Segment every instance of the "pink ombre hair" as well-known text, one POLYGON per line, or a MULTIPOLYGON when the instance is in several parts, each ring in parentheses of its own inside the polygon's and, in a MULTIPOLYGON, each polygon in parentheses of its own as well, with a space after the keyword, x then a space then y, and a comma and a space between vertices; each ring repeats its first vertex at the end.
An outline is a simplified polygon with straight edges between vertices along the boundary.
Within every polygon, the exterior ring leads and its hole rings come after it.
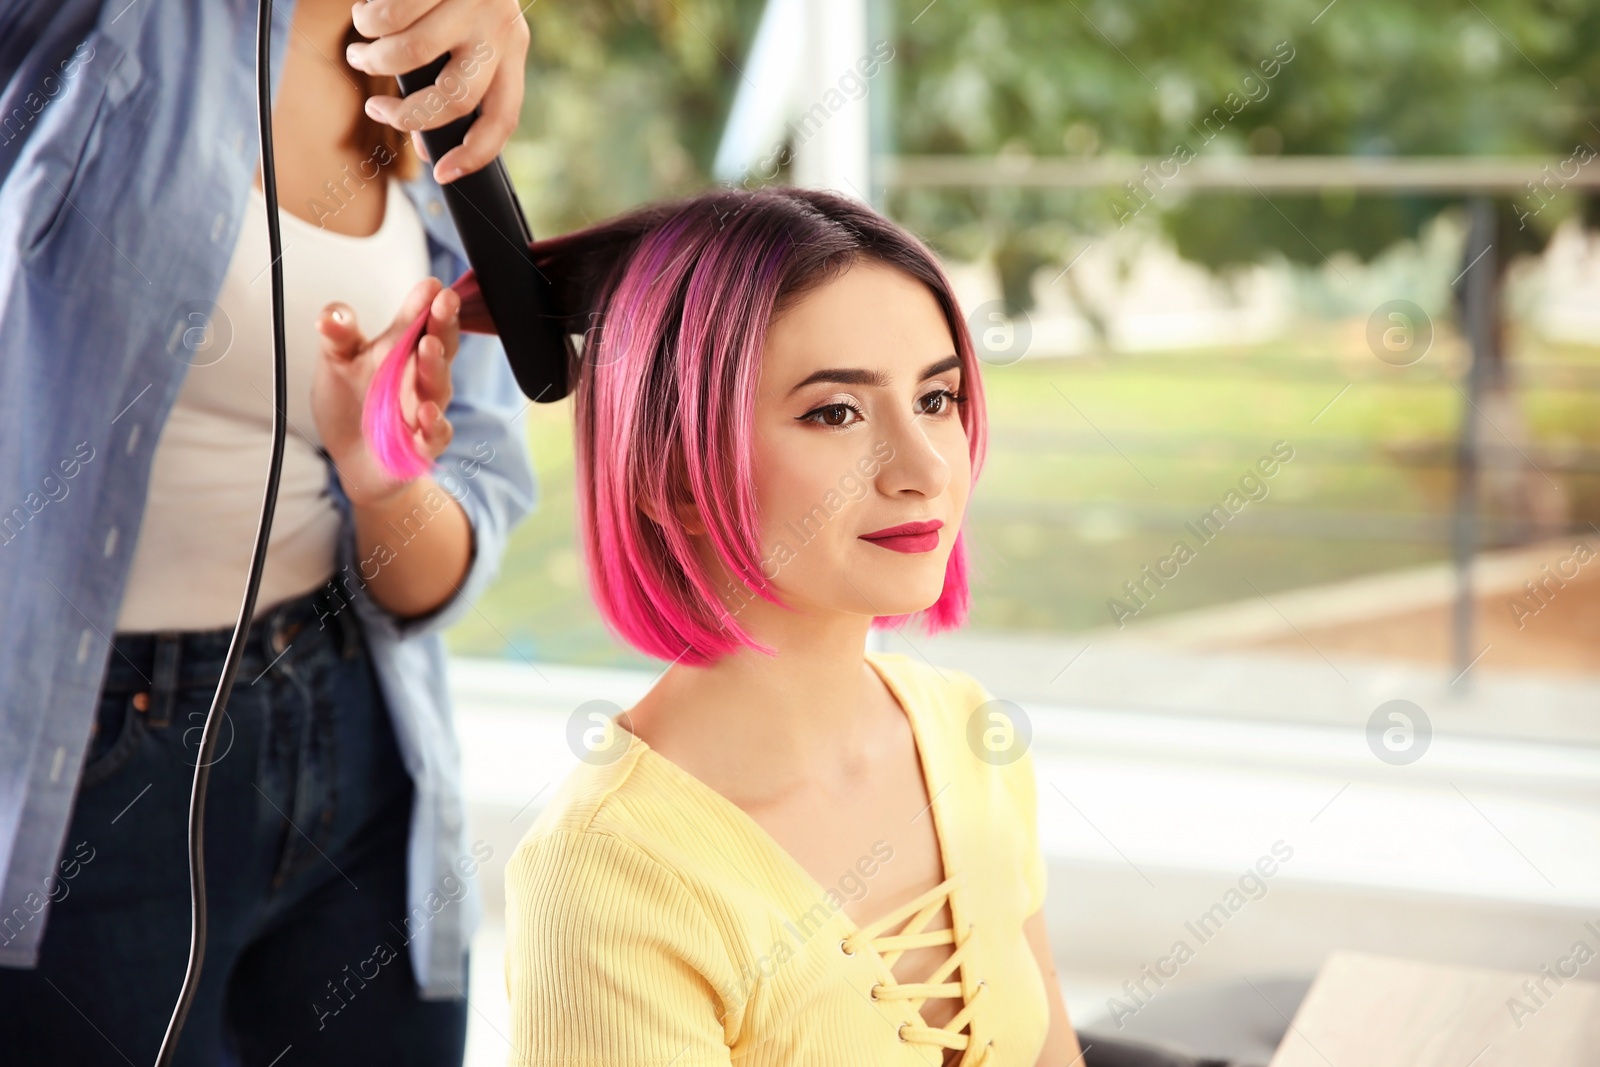
MULTIPOLYGON (((553 287, 567 333, 585 337, 575 393, 576 470, 579 532, 593 596, 609 629, 646 655, 703 666, 743 646, 774 654, 752 637, 724 607, 711 573, 701 566, 690 536, 675 519, 677 503, 696 501, 711 545, 725 568, 756 595, 781 606, 761 568, 759 518, 755 504, 752 429, 754 402, 767 326, 779 313, 862 258, 880 261, 924 282, 942 310, 962 369, 962 418, 975 482, 985 457, 987 428, 978 362, 953 290, 930 250, 920 240, 860 202, 825 191, 772 187, 759 190, 723 189, 645 206, 590 228, 530 245, 530 253, 553 287)), ((415 452, 397 400, 402 368, 421 333, 414 326, 375 376, 366 405, 366 430, 376 456, 396 474, 428 466, 415 452)), ((960 626, 970 608, 965 522, 950 553, 940 598, 918 613, 873 618, 873 629, 897 627, 917 618, 929 634, 960 626)), ((462 296, 462 328, 493 333, 470 271, 453 285, 462 296)))

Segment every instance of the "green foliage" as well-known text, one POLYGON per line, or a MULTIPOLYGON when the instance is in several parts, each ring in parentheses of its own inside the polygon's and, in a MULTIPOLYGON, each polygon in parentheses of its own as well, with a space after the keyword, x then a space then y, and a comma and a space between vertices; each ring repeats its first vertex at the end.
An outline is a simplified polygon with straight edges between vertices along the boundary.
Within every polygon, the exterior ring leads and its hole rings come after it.
MULTIPOLYGON (((1600 9, 1578 0, 1415 0, 1402 4, 1346 0, 1210 0, 1202 4, 1155 0, 940 0, 914 21, 923 0, 896 4, 901 28, 897 148, 902 153, 1168 156, 1185 146, 1196 155, 1528 155, 1566 159, 1580 143, 1600 149, 1596 88, 1600 70, 1600 9)), ((1152 197, 1153 212, 1184 256, 1215 268, 1254 262, 1274 254, 1310 264, 1343 249, 1366 260, 1419 230, 1459 197, 1362 195, 1340 189, 1305 195, 1177 195, 1169 189, 1152 197)), ((893 213, 950 251, 967 257, 982 249, 995 256, 1009 301, 1026 307, 1026 275, 1071 253, 1062 226, 1087 236, 1116 226, 1126 191, 1016 195, 1012 205, 989 193, 919 190, 894 197, 893 213)), ((1531 196, 1505 200, 1499 208, 1519 251, 1538 251, 1561 219, 1594 206, 1564 193, 1547 206, 1531 196)))
MULTIPOLYGON (((872 90, 893 93, 891 149, 901 154, 1171 156, 1181 145, 1196 154, 1521 155, 1567 159, 1580 142, 1600 151, 1600 8, 1583 0, 1333 0, 935 0, 885 0, 897 53, 872 90)), ((597 0, 538 6, 528 12, 533 40, 520 139, 508 156, 537 233, 567 231, 642 202, 703 188, 762 8, 760 0, 597 0)), ((1335 189, 1313 194, 1181 194, 1158 190, 1136 223, 1161 225, 1185 257, 1218 269, 1278 255, 1312 265, 1342 249, 1366 260, 1419 231, 1459 197, 1366 195, 1335 189)), ((1089 237, 1115 227, 1129 200, 1127 191, 907 190, 894 191, 887 208, 948 255, 994 258, 1010 305, 1029 307, 1028 280, 1041 265, 1060 264, 1089 237)), ((1559 222, 1577 211, 1600 223, 1594 202, 1555 184, 1551 193, 1506 199, 1500 206, 1507 251, 1538 251, 1559 222)))
POLYGON ((690 193, 704 186, 761 8, 747 0, 586 0, 573 4, 539 4, 526 12, 532 35, 524 100, 517 139, 507 150, 507 161, 536 234, 567 232, 653 199, 690 193))

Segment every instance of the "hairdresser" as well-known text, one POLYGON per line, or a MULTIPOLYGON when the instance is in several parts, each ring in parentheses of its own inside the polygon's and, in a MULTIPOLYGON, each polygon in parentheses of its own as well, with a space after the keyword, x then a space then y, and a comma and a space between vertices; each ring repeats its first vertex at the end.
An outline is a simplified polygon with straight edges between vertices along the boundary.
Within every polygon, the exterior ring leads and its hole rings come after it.
MULTIPOLYGON (((256 3, 202 0, 72 1, 0 7, 0 756, 0 1061, 21 1064, 151 1064, 184 978, 190 935, 186 816, 201 734, 242 604, 271 453, 273 373, 270 265, 255 96, 256 3)), ((510 529, 532 509, 535 485, 518 420, 524 405, 497 338, 458 332, 459 298, 442 286, 468 268, 438 185, 493 161, 517 122, 529 28, 513 0, 277 0, 272 33, 273 128, 283 250, 288 438, 261 590, 212 764, 206 820, 209 933, 201 981, 176 1054, 178 1064, 461 1064, 466 1023, 467 949, 481 907, 473 877, 486 855, 467 841, 441 631, 466 613, 495 575, 510 529), (427 306, 432 311, 402 403, 434 471, 404 483, 384 479, 360 432, 365 385, 395 336, 427 306), (425 162, 417 130, 447 123, 481 106, 463 146, 425 162), (448 51, 454 59, 434 85, 402 102, 393 77, 448 51)))

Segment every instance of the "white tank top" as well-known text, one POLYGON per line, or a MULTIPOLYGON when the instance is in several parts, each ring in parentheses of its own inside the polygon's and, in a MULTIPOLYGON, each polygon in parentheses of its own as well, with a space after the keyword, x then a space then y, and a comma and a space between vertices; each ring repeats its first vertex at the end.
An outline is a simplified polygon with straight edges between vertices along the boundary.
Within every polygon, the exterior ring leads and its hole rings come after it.
MULTIPOLYGON (((155 448, 147 498, 116 630, 139 632, 233 627, 242 603, 271 454, 272 400, 271 272, 264 195, 252 185, 245 219, 212 316, 211 337, 195 334, 168 347, 191 363, 155 448)), ((426 237, 419 215, 398 181, 388 178, 384 219, 377 233, 359 238, 324 229, 281 208, 287 374, 287 434, 279 492, 255 614, 325 583, 335 574, 340 515, 328 489, 331 471, 311 412, 310 389, 321 346, 314 322, 327 302, 342 301, 355 310, 358 326, 369 340, 388 328, 409 289, 431 273, 426 237)), ((195 330, 205 330, 205 318, 195 316, 195 330)))

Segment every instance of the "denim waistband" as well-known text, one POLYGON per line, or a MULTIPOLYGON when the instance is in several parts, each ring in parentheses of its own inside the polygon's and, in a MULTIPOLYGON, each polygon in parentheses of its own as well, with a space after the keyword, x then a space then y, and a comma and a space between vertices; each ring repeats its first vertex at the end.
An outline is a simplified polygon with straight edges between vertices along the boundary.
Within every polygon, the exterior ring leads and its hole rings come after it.
MULTIPOLYGON (((175 689, 217 685, 235 629, 231 626, 205 630, 115 633, 103 690, 108 692, 149 691, 153 721, 163 721, 175 689)), ((331 642, 336 654, 346 659, 363 652, 365 644, 354 606, 324 586, 284 601, 258 614, 247 631, 234 685, 246 684, 294 646, 304 647, 306 642, 331 642)))

